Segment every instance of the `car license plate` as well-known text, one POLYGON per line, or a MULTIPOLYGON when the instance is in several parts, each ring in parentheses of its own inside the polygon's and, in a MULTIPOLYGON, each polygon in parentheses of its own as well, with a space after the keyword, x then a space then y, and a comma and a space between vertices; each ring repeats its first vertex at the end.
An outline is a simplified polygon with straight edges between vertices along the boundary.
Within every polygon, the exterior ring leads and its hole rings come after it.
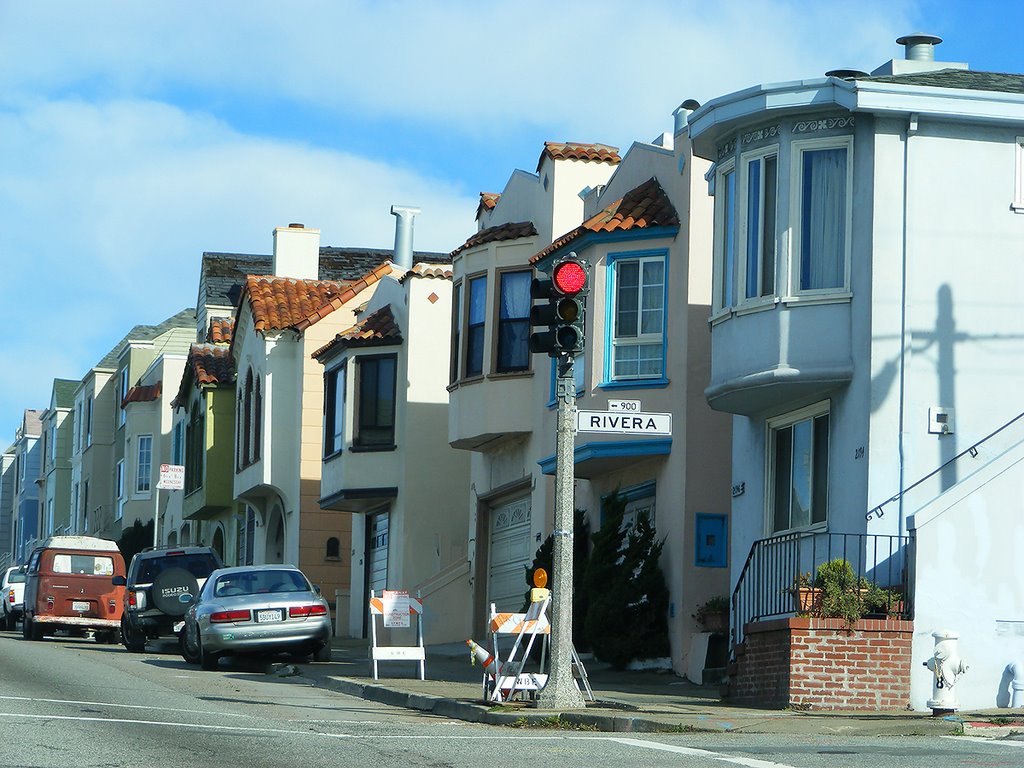
POLYGON ((257 623, 272 622, 279 622, 283 620, 283 612, 279 609, 273 609, 271 610, 261 610, 257 611, 257 623))
POLYGON ((81 601, 72 601, 72 610, 78 612, 87 612, 90 610, 90 606, 89 602, 81 601))

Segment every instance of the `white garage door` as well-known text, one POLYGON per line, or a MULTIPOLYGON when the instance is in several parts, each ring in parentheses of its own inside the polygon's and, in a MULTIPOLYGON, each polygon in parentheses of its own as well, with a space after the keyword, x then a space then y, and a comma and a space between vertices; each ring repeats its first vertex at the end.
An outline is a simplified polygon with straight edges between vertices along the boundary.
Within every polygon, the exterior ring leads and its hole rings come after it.
POLYGON ((527 588, 524 568, 532 564, 535 548, 531 543, 531 500, 528 496, 491 509, 491 522, 489 558, 488 604, 494 603, 498 611, 517 612, 521 610, 527 588))
POLYGON ((389 527, 389 512, 382 512, 370 515, 367 521, 368 533, 367 555, 368 559, 368 571, 367 588, 374 590, 378 597, 387 586, 389 527))

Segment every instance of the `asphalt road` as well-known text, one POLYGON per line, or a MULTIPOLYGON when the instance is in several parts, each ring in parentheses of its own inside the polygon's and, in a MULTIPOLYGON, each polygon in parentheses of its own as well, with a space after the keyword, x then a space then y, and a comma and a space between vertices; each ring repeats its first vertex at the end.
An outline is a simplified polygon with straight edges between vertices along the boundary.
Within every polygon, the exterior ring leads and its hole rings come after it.
POLYGON ((946 738, 850 739, 834 736, 795 740, 791 737, 688 733, 628 736, 587 732, 503 728, 456 722, 364 701, 324 689, 308 664, 296 663, 297 675, 277 676, 273 662, 254 660, 225 663, 214 673, 186 665, 168 643, 148 654, 130 654, 117 647, 70 639, 25 642, 15 633, 0 633, 0 766, 65 767, 71 766, 260 768, 342 766, 459 768, 640 766, 702 768, 737 765, 752 768, 808 768, 812 766, 849 766, 853 767, 1024 766, 1024 741, 1002 742, 946 738))

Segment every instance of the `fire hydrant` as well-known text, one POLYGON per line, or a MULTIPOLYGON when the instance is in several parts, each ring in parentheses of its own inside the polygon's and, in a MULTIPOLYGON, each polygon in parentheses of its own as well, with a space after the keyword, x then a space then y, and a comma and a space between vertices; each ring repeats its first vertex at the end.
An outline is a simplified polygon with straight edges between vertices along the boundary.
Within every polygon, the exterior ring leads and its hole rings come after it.
POLYGON ((953 689, 959 676, 965 673, 969 667, 959 655, 957 643, 960 634, 946 630, 932 632, 935 642, 932 658, 923 663, 933 674, 933 697, 926 702, 935 715, 949 714, 960 708, 953 689))

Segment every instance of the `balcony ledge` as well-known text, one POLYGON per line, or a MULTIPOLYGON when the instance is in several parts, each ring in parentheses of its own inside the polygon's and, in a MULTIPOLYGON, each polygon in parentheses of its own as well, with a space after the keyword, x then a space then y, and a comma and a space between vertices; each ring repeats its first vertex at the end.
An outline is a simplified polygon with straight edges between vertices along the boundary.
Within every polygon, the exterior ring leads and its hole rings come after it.
POLYGON ((853 362, 820 366, 805 366, 799 369, 783 364, 768 370, 726 379, 705 389, 704 394, 710 406, 715 410, 740 415, 754 416, 774 407, 827 392, 850 383, 853 376, 853 362))

